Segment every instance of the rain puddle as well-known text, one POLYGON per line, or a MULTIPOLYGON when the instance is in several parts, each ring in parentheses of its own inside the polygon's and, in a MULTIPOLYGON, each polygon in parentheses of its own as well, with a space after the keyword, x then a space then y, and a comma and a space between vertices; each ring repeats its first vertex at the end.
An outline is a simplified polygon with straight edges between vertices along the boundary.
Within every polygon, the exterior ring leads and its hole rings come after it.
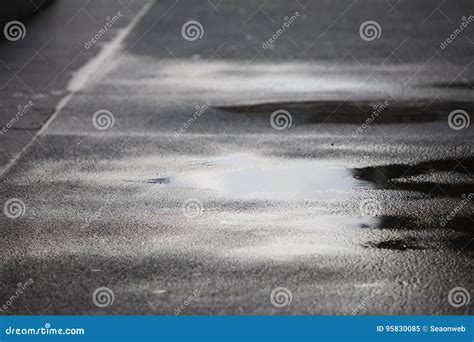
POLYGON ((343 199, 348 197, 348 193, 355 189, 373 189, 372 183, 366 180, 354 178, 354 173, 350 169, 332 164, 319 161, 291 160, 272 158, 264 158, 243 154, 237 154, 218 159, 201 164, 202 168, 168 177, 149 179, 149 183, 158 184, 162 187, 179 188, 189 188, 213 190, 229 195, 280 200, 320 200, 343 199))
POLYGON ((413 191, 428 194, 432 197, 436 196, 445 197, 447 196, 456 198, 466 194, 474 192, 474 158, 470 157, 467 158, 434 160, 420 163, 414 165, 404 164, 395 164, 383 166, 377 166, 353 169, 355 178, 371 182, 376 189, 387 189, 413 191))
MULTIPOLYGON (((294 159, 260 156, 246 152, 187 164, 185 170, 174 174, 146 180, 147 182, 163 188, 196 189, 239 199, 289 201, 359 201, 366 190, 378 190, 404 192, 412 199, 414 191, 423 197, 442 196, 462 200, 461 193, 472 190, 474 180, 470 173, 474 171, 474 158, 465 158, 460 165, 455 159, 433 160, 412 165, 399 164, 351 168, 320 160, 294 159)), ((259 211, 223 213, 221 217, 218 212, 212 215, 220 220, 220 227, 225 227, 227 233, 251 239, 252 245, 240 247, 235 253, 243 255, 282 257, 334 253, 350 253, 354 241, 363 236, 370 236, 373 229, 397 231, 397 239, 386 233, 381 234, 381 239, 359 241, 358 245, 367 249, 400 251, 421 250, 433 247, 413 238, 410 232, 414 231, 418 234, 437 234, 435 228, 451 231, 443 240, 451 249, 459 245, 466 252, 473 248, 461 244, 472 238, 472 218, 460 212, 444 227, 423 215, 409 216, 413 211, 404 209, 392 216, 382 212, 371 215, 363 215, 319 214, 307 210, 305 206, 292 206, 281 206, 277 211, 271 209, 259 211), (291 235, 287 231, 287 226, 291 226, 291 235), (354 229, 360 231, 356 235, 354 229)))
POLYGON ((263 157, 250 154, 234 154, 192 165, 192 170, 170 176, 147 179, 148 183, 157 184, 162 187, 213 190, 228 195, 280 200, 333 200, 346 199, 357 190, 393 190, 419 192, 433 196, 452 197, 456 198, 466 193, 474 192, 474 158, 465 158, 461 164, 455 159, 438 160, 423 162, 414 165, 406 164, 397 164, 356 168, 349 168, 325 161, 263 157))
POLYGON ((331 123, 361 123, 365 121, 370 114, 378 110, 376 123, 426 122, 441 121, 446 120, 447 114, 456 108, 463 108, 468 111, 474 110, 472 102, 444 102, 423 101, 387 102, 385 100, 373 101, 348 101, 344 102, 332 100, 333 101, 300 101, 278 102, 254 104, 245 104, 229 106, 218 106, 217 108, 228 112, 246 115, 267 115, 277 110, 284 109, 290 112, 294 122, 298 124, 331 123))

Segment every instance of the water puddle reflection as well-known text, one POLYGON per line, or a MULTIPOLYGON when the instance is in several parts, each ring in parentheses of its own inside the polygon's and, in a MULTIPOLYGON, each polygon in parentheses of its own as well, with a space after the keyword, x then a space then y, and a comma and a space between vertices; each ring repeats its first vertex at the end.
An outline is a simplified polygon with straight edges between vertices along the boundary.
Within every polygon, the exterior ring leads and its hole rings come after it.
POLYGON ((337 200, 345 198, 357 190, 392 190, 417 192, 436 196, 457 198, 466 193, 474 192, 474 157, 463 158, 461 165, 456 159, 433 160, 412 165, 408 164, 399 164, 372 166, 361 168, 349 168, 333 163, 313 160, 261 157, 251 154, 234 154, 192 165, 192 170, 175 174, 171 176, 148 179, 147 182, 170 188, 184 188, 213 190, 228 195, 251 197, 259 199, 292 200, 337 200))
POLYGON ((373 189, 372 183, 366 180, 354 178, 351 170, 347 168, 328 163, 317 161, 293 160, 289 162, 285 159, 259 158, 252 155, 238 154, 200 164, 203 168, 169 177, 163 177, 147 180, 151 183, 158 184, 162 187, 206 189, 220 192, 227 195, 243 196, 247 197, 280 200, 334 200, 346 198, 353 189, 373 189))
MULTIPOLYGON (((455 160, 436 160, 410 165, 400 164, 350 168, 328 161, 269 157, 246 153, 240 153, 187 164, 181 170, 170 175, 146 180, 160 188, 208 191, 207 196, 212 199, 222 195, 226 198, 222 205, 201 221, 207 230, 215 225, 212 242, 222 238, 219 244, 225 244, 222 254, 246 257, 257 257, 285 258, 312 255, 337 255, 357 253, 375 249, 386 251, 401 251, 405 252, 433 248, 439 244, 457 245, 460 237, 468 241, 472 236, 472 222, 460 222, 443 228, 431 218, 404 206, 403 198, 412 199, 414 191, 422 198, 442 196, 461 200, 461 193, 471 189, 473 185, 471 171, 474 167, 474 158, 465 158, 461 168, 455 160), (357 211, 360 200, 369 196, 377 196, 382 193, 389 194, 398 193, 390 206, 381 206, 375 215, 363 215, 357 211), (257 203, 261 200, 277 202, 236 211, 241 203, 257 203), (343 209, 347 202, 355 204, 356 211, 343 209), (449 188, 449 191, 435 192, 436 186, 449 188), (414 239, 414 233, 429 239, 414 239), (445 233, 433 228, 442 228, 445 233), (399 207, 391 211, 385 209, 399 207)), ((463 219, 463 214, 459 213, 457 219, 463 219)))

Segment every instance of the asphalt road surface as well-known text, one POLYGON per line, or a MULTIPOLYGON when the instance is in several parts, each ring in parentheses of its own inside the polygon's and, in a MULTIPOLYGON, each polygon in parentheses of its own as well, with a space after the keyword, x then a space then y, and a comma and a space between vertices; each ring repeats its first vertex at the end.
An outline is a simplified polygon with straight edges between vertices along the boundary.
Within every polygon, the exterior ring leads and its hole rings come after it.
POLYGON ((4 209, 0 219, 1 297, 3 314, 416 314, 472 314, 474 189, 473 125, 467 125, 473 113, 474 57, 474 23, 469 22, 473 1, 315 1, 163 1, 99 2, 59 0, 25 23, 26 33, 24 39, 0 41, 2 118, 1 203, 4 209), (360 29, 368 21, 374 21, 375 37, 360 29), (461 33, 440 47, 463 22, 468 22, 461 33), (15 115, 19 107, 31 102, 24 114, 15 115))

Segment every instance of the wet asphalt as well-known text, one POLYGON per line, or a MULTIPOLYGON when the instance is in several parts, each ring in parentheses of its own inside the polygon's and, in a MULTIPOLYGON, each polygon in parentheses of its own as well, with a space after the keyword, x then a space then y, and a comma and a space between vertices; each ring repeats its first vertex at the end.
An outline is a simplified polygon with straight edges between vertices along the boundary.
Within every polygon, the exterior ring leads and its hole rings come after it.
MULTIPOLYGON (((472 291, 473 183, 472 125, 456 131, 449 124, 448 113, 460 109, 472 114, 473 36, 470 30, 443 51, 438 47, 462 16, 473 9, 468 0, 441 7, 434 1, 402 2, 395 6, 383 2, 321 1, 298 3, 239 1, 222 3, 160 1, 152 5, 119 45, 111 51, 83 86, 72 93, 67 84, 75 74, 69 72, 50 82, 63 92, 42 92, 52 114, 60 99, 71 94, 61 110, 34 129, 22 140, 14 129, 1 137, 18 151, 40 130, 40 134, 1 177, 2 204, 14 197, 24 203, 23 215, 15 218, 0 216, 1 297, 8 301, 21 282, 34 281, 3 313, 10 314, 177 314, 222 314, 473 314, 472 302, 456 308, 448 300, 450 290, 459 286, 472 291), (382 26, 382 37, 370 43, 361 39, 358 28, 365 20, 377 20, 382 26), (203 27, 202 38, 191 42, 183 38, 180 27, 188 20, 197 20, 203 27), (301 14, 269 50, 261 47, 288 16, 301 14), (112 290, 114 301, 104 308, 94 305, 93 292, 102 286, 112 290), (283 307, 272 305, 271 290, 284 287, 292 300, 283 307), (270 115, 279 109, 291 114, 284 129, 273 128, 270 115), (95 112, 109 111, 105 130, 92 120, 95 112), (189 299, 199 288, 199 297, 189 299)), ((122 9, 126 15, 102 41, 87 52, 89 59, 71 67, 71 72, 91 61, 148 3, 135 1, 127 12, 121 5, 86 5, 85 12, 112 15, 122 9)), ((98 27, 72 27, 77 42, 56 32, 55 38, 70 41, 74 48, 64 48, 64 62, 98 27)), ((27 83, 44 87, 44 71, 33 69, 27 83)), ((43 14, 58 18, 68 8, 62 0, 43 14)), ((40 15, 34 23, 41 33, 46 20, 40 15)), ((59 44, 50 52, 53 60, 57 57, 59 44)), ((6 51, 9 43, 2 43, 0 51, 6 51)))

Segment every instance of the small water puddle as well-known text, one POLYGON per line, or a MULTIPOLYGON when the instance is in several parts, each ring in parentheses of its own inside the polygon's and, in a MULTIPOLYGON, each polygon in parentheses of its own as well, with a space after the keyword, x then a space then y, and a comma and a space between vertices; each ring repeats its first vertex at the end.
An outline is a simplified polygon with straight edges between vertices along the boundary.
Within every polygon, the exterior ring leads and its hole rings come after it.
POLYGON ((463 158, 462 165, 455 159, 433 160, 412 165, 406 164, 399 164, 372 166, 361 168, 348 168, 337 164, 319 160, 295 159, 256 156, 252 154, 233 154, 212 160, 189 165, 189 170, 170 176, 147 179, 148 183, 157 184, 162 187, 212 190, 223 194, 260 199, 291 200, 337 200, 350 198, 357 190, 393 190, 423 193, 432 197, 437 196, 458 198, 464 194, 474 192, 474 157, 463 158))
POLYGON ((214 190, 229 195, 280 200, 326 200, 347 198, 349 192, 355 189, 373 189, 373 183, 366 180, 354 178, 354 173, 350 169, 329 163, 319 161, 293 160, 270 158, 264 158, 251 155, 237 154, 203 163, 197 170, 186 172, 169 177, 164 177, 149 179, 149 183, 158 184, 162 187, 179 188, 190 188, 214 190))

